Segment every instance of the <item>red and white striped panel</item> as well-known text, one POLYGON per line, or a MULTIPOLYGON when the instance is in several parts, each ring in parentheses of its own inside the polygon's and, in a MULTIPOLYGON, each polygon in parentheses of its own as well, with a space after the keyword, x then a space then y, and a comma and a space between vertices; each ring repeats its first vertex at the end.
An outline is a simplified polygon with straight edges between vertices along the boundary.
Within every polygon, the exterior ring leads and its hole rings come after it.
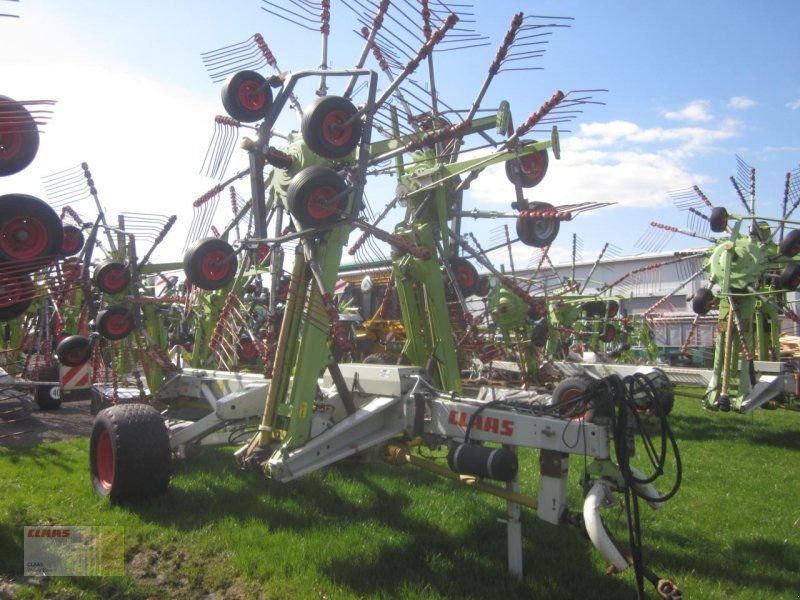
POLYGON ((72 367, 63 365, 60 366, 60 379, 62 390, 85 389, 91 387, 91 361, 88 361, 81 365, 72 367))

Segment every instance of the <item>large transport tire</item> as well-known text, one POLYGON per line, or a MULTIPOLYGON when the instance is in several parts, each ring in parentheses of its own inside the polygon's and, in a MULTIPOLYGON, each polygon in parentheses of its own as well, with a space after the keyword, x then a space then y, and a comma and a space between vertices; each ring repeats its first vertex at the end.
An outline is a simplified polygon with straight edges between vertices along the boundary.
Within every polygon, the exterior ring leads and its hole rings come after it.
POLYGON ((63 339, 56 348, 55 353, 60 363, 65 366, 76 367, 84 364, 91 358, 92 352, 91 342, 89 338, 81 335, 72 335, 63 339))
POLYGON ((20 273, 8 272, 0 269, 0 321, 4 321, 13 319, 24 314, 33 301, 35 290, 31 276, 24 273, 20 273))
POLYGON ((221 92, 223 106, 230 117, 242 122, 249 123, 258 121, 266 117, 270 110, 273 100, 271 88, 265 84, 265 78, 255 71, 245 70, 234 74, 224 83, 221 92))
POLYGON ((507 178, 513 185, 518 185, 524 188, 532 188, 539 184, 543 179, 547 173, 549 161, 549 157, 546 148, 523 156, 506 161, 505 168, 507 178))
POLYGON ((23 105, 6 96, 0 95, 0 176, 12 175, 23 170, 32 162, 36 155, 39 147, 39 133, 34 119, 23 105))
POLYGON ((111 259, 102 261, 98 264, 93 273, 93 283, 101 292, 109 294, 116 294, 122 292, 128 288, 132 277, 131 273, 124 263, 111 259))
POLYGON ((352 152, 359 145, 362 129, 362 123, 360 119, 355 120, 345 127, 341 126, 358 112, 355 106, 346 98, 335 96, 324 96, 313 102, 305 111, 302 119, 301 128, 304 141, 313 152, 324 158, 333 159, 343 158, 352 152))
POLYGON ((232 246, 222 239, 212 237, 199 240, 189 247, 184 257, 184 272, 191 283, 202 289, 211 291, 221 289, 233 280, 237 272, 238 262, 235 251, 232 246))
POLYGON ((32 271, 47 265, 55 259, 61 250, 63 239, 63 226, 56 212, 44 200, 25 194, 7 194, 0 197, 0 260, 13 263, 17 269, 32 271))
POLYGON ((287 203, 292 216, 303 228, 313 228, 334 223, 341 219, 341 213, 346 210, 348 201, 347 184, 335 171, 329 168, 320 166, 312 166, 302 170, 291 179, 287 189, 287 203))
POLYGON ((588 392, 594 380, 590 376, 580 375, 564 379, 558 384, 553 392, 550 405, 557 407, 557 414, 564 418, 582 420, 588 422, 592 420, 595 410, 591 400, 588 396, 588 392))
POLYGON ((90 470, 93 487, 98 494, 109 497, 112 503, 122 503, 133 500, 151 498, 166 492, 169 485, 171 466, 171 453, 168 430, 162 416, 151 406, 139 403, 117 404, 101 411, 96 416, 90 438, 90 470))
MULTIPOLYGON (((549 246, 557 237, 560 227, 559 221, 554 218, 550 219, 541 219, 517 218, 516 223, 516 232, 521 242, 526 245, 541 248, 549 246)), ((546 210, 551 209, 555 212, 552 205, 544 202, 535 202, 530 204, 527 210, 546 210)))
POLYGON ((45 382, 51 382, 55 385, 40 384, 35 386, 34 391, 34 399, 41 410, 54 410, 60 408, 61 404, 61 400, 59 378, 59 368, 56 362, 48 366, 42 367, 35 373, 36 381, 45 382))
POLYGON ((96 318, 96 328, 100 335, 109 340, 121 340, 128 336, 134 330, 135 326, 131 307, 124 305, 119 304, 112 305, 103 310, 99 311, 96 318))

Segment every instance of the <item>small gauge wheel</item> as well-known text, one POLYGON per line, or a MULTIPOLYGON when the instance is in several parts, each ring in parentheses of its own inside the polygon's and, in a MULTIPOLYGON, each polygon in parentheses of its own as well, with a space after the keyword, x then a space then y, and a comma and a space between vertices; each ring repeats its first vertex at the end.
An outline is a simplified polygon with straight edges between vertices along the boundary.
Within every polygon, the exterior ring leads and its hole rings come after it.
POLYGON ((713 307, 715 300, 715 294, 708 288, 703 287, 697 290, 692 301, 692 310, 697 314, 702 316, 708 314, 713 307))
POLYGON ((221 93, 223 106, 230 117, 242 122, 249 123, 258 121, 266 117, 272 106, 272 92, 264 77, 255 71, 245 70, 233 74, 223 85, 221 93))
POLYGON ((292 216, 303 228, 312 228, 334 223, 340 219, 342 213, 346 210, 348 201, 347 186, 346 182, 333 170, 322 166, 311 166, 301 171, 292 178, 287 189, 287 203, 292 216))
POLYGON ((779 246, 780 255, 787 257, 793 257, 800 253, 800 230, 792 230, 784 237, 779 246))
POLYGON ((330 159, 340 159, 353 152, 360 142, 362 130, 362 123, 360 119, 352 119, 358 112, 355 106, 345 98, 337 96, 325 96, 318 99, 307 108, 303 116, 301 126, 303 138, 310 149, 320 156, 330 159))
POLYGON ((61 249, 59 253, 63 257, 73 256, 79 252, 84 246, 85 240, 81 229, 73 225, 63 225, 63 237, 61 249))
POLYGON ((556 212, 552 205, 544 202, 533 202, 528 208, 529 212, 534 210, 551 212, 552 214, 544 217, 535 219, 524 217, 518 217, 516 223, 516 231, 519 238, 522 243, 529 246, 542 248, 550 245, 556 238, 560 228, 560 224, 556 217, 556 212))
POLYGON ((20 103, 16 102, 9 97, 0 95, 0 176, 8 176, 24 170, 34 159, 39 149, 39 134, 36 123, 26 108, 20 103))
POLYGON ((62 365, 73 367, 79 366, 85 364, 91 357, 91 352, 92 348, 90 339, 84 336, 78 335, 72 335, 63 339, 58 345, 55 350, 57 358, 62 365))
POLYGON ((450 257, 449 262, 453 275, 461 290, 464 296, 467 297, 474 295, 479 291, 479 277, 476 267, 466 259, 461 257, 450 257))
POLYGON ((101 336, 109 340, 119 340, 123 339, 132 333, 135 325, 131 308, 124 305, 112 305, 107 308, 98 312, 96 319, 96 327, 101 336))
POLYGON ((725 207, 714 207, 709 218, 709 222, 711 230, 716 233, 721 233, 727 230, 729 218, 729 213, 725 207))
POLYGON ((51 262, 61 250, 64 232, 61 222, 56 212, 45 202, 33 196, 22 194, 9 194, 0 196, 0 260, 14 263, 22 270, 33 271, 51 262))
POLYGON ((204 238, 194 243, 187 251, 184 257, 184 272, 191 283, 204 290, 217 290, 221 289, 230 283, 236 275, 238 264, 236 253, 232 246, 220 238, 204 238))
POLYGON ((94 271, 93 280, 96 286, 101 292, 109 294, 116 294, 122 292, 129 286, 131 279, 131 273, 124 263, 113 260, 105 260, 98 264, 94 271))
POLYGON ((524 188, 532 188, 539 184, 543 179, 547 173, 549 162, 549 158, 546 148, 523 156, 513 158, 505 162, 505 167, 507 179, 514 185, 518 185, 524 188))

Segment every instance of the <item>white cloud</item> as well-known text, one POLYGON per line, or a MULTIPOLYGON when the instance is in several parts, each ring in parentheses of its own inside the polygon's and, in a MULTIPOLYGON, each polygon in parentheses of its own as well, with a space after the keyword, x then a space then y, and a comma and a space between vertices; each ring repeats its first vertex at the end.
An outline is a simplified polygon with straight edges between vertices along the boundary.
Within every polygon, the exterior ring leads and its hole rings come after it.
POLYGON ((676 120, 696 122, 705 122, 709 121, 714 117, 709 113, 710 103, 705 100, 696 100, 687 104, 682 108, 676 111, 664 111, 664 117, 670 120, 676 120))
MULTIPOLYGON (((77 168, 82 162, 88 163, 109 224, 116 224, 119 213, 130 212, 179 217, 177 222, 156 254, 169 260, 179 260, 193 216, 192 201, 216 183, 198 173, 214 129, 213 117, 218 111, 216 97, 200 97, 181 88, 141 76, 72 62, 62 62, 50 68, 39 67, 35 78, 30 77, 28 67, 10 68, 4 73, 4 82, 18 100, 47 98, 56 100, 52 118, 42 128, 39 151, 34 161, 27 169, 3 182, 3 189, 36 195, 55 203, 53 193, 47 194, 40 178, 77 168)), ((93 200, 88 195, 70 204, 85 220, 93 221, 96 213, 93 200)), ((150 248, 144 244, 138 250, 141 255, 150 248)))
POLYGON ((800 109, 800 97, 789 102, 786 106, 791 109, 794 110, 800 109))
POLYGON ((735 96, 731 97, 727 104, 727 108, 738 109, 747 109, 752 107, 756 105, 755 101, 747 97, 743 96, 735 96))

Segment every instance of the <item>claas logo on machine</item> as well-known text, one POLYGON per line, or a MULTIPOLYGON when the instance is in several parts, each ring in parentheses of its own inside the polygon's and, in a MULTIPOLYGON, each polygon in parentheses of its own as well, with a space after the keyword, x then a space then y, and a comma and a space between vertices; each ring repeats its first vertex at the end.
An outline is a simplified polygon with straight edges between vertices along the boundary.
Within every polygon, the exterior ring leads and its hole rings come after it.
POLYGON ((71 533, 71 529, 51 528, 32 528, 27 530, 27 537, 42 538, 65 538, 69 537, 71 533))
MULTIPOLYGON (((514 420, 505 419, 501 419, 494 417, 485 417, 479 414, 475 418, 472 424, 472 429, 486 432, 508 437, 513 434, 514 424, 514 420)), ((449 423, 463 428, 467 427, 472 414, 457 410, 451 410, 449 414, 449 423)))

